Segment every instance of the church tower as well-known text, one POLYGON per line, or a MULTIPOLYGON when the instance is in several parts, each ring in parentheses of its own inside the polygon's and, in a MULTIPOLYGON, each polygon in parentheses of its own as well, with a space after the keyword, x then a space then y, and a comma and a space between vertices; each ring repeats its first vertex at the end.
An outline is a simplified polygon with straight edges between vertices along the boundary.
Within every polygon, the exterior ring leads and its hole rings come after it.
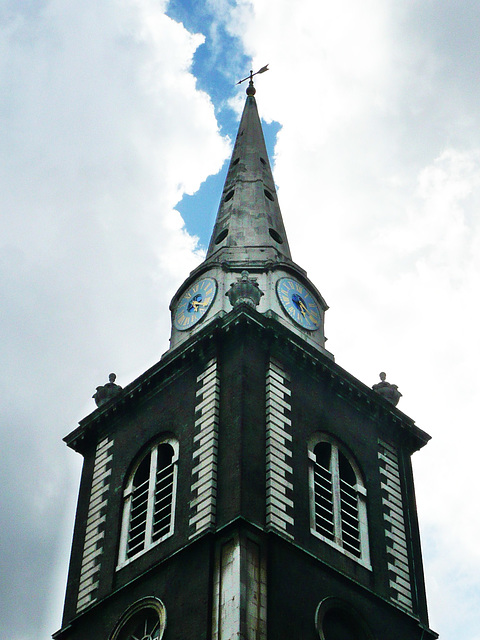
POLYGON ((429 628, 410 455, 425 445, 430 437, 394 405, 400 394, 384 380, 372 390, 337 365, 325 347, 324 316, 328 306, 303 269, 292 261, 259 119, 252 76, 206 260, 185 280, 171 302, 172 326, 170 348, 158 363, 122 390, 113 377, 94 394, 98 406, 64 441, 84 457, 62 626, 54 636, 55 640, 429 640, 438 637, 429 628))

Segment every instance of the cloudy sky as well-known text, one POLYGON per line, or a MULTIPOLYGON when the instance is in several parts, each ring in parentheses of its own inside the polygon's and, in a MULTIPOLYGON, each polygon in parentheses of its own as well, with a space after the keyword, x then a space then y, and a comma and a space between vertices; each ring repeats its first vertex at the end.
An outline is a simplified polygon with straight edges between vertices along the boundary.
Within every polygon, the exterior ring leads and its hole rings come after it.
POLYGON ((271 70, 257 79, 257 100, 271 150, 278 193, 294 259, 305 268, 330 305, 327 320, 328 346, 339 364, 370 386, 384 369, 403 394, 399 407, 434 437, 414 458, 431 623, 444 640, 480 640, 480 525, 477 478, 480 292, 480 5, 475 0, 336 0, 197 0, 1 0, 0 5, 0 263, 1 453, 0 637, 15 640, 46 640, 59 628, 81 460, 60 439, 94 408, 92 393, 114 370, 122 387, 155 362, 168 347, 170 298, 184 277, 201 259, 213 225, 225 169, 244 99, 243 87, 233 85, 250 71, 269 63, 271 70))

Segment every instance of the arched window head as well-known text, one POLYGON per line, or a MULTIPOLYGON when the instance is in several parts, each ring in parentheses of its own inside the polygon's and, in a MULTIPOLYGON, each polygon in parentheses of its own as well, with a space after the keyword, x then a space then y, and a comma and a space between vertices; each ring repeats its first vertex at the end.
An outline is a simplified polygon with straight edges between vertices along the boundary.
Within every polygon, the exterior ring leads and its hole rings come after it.
POLYGON ((310 441, 308 452, 310 461, 309 478, 310 483, 311 529, 312 534, 320 538, 366 566, 370 567, 369 558, 367 513, 366 508, 366 490, 359 469, 352 458, 337 441, 325 434, 319 434, 310 441))
POLYGON ((327 598, 318 605, 316 613, 316 627, 321 640, 374 640, 373 636, 362 617, 349 603, 337 598, 327 598))
POLYGON ((136 465, 127 483, 124 493, 124 501, 119 556, 119 568, 123 565, 173 534, 177 476, 178 444, 175 440, 167 439, 156 443, 136 465))
POLYGON ((130 607, 123 615, 117 624, 109 640, 161 640, 166 626, 166 613, 164 605, 159 599, 146 597, 140 600, 130 607))

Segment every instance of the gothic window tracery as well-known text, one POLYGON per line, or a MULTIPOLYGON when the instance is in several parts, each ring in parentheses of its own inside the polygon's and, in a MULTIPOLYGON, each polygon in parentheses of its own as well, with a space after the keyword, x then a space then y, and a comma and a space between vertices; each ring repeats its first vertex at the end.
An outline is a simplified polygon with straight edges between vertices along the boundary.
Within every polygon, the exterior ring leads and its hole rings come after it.
POLYGON ((160 640, 163 636, 166 624, 166 613, 164 605, 159 599, 146 597, 133 604, 123 615, 117 624, 111 636, 111 640, 160 640))
POLYGON ((340 444, 326 434, 320 434, 310 444, 308 453, 310 461, 309 475, 310 479, 311 533, 365 565, 369 566, 368 531, 366 504, 366 490, 359 470, 356 464, 340 444))
POLYGON ((159 442, 152 447, 136 466, 127 483, 124 493, 124 499, 121 537, 120 542, 119 566, 121 566, 163 540, 173 534, 177 476, 178 444, 175 440, 167 439, 159 442))

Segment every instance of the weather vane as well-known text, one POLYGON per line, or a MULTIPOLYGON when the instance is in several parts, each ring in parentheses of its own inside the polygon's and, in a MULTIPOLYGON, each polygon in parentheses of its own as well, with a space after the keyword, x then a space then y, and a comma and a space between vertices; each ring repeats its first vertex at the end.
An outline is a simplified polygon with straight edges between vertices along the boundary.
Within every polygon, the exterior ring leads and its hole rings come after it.
POLYGON ((237 85, 242 83, 246 81, 246 80, 250 80, 250 83, 253 83, 253 78, 255 75, 263 73, 269 70, 268 68, 268 64, 267 64, 256 72, 254 74, 252 70, 251 69, 249 76, 243 79, 236 83, 237 85))

